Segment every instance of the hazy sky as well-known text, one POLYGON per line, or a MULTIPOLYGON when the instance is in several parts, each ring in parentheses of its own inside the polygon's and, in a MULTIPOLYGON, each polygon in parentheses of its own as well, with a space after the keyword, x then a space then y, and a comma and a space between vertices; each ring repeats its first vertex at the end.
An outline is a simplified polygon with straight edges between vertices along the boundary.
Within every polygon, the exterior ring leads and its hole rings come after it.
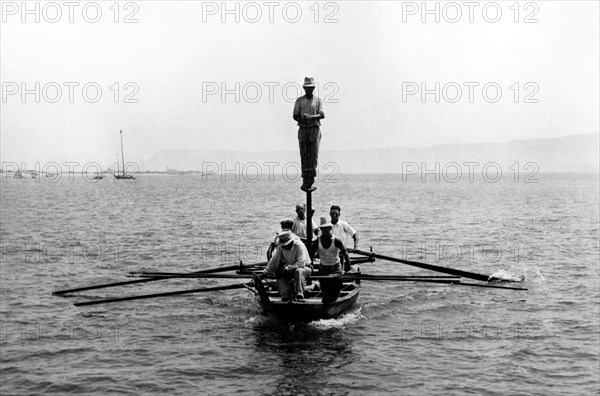
POLYGON ((115 162, 119 149, 119 129, 124 131, 126 160, 140 162, 162 149, 297 150, 297 129, 292 118, 293 103, 304 76, 313 76, 320 85, 317 93, 325 102, 322 150, 482 142, 503 142, 515 139, 540 138, 599 132, 599 7, 597 1, 475 2, 426 2, 430 13, 423 13, 422 2, 227 2, 228 14, 220 2, 181 1, 89 2, 28 2, 29 14, 19 2, 2 1, 0 72, 2 82, 1 127, 1 154, 3 162, 94 161, 102 164, 115 162), (431 92, 422 98, 423 87, 431 92))

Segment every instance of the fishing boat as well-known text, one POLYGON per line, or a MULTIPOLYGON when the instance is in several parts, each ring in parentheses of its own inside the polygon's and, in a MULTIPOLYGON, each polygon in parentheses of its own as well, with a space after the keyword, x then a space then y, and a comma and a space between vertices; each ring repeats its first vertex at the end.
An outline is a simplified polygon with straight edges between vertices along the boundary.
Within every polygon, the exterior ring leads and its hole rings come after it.
MULTIPOLYGON (((113 174, 116 179, 130 180, 137 179, 131 174, 126 174, 125 171, 125 167, 124 154, 123 145, 122 130, 120 130, 121 149, 122 153, 121 157, 123 164, 123 169, 121 174, 120 175, 117 168, 117 174, 113 174)), ((118 163, 117 161, 117 165, 118 167, 118 163)))

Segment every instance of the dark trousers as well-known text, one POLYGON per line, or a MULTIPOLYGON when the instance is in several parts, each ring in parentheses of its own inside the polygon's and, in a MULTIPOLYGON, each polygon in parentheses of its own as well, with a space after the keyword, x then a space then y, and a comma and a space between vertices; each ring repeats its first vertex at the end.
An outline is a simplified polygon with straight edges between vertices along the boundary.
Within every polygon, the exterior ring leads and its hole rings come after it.
POLYGON ((318 164, 318 154, 321 137, 320 126, 316 126, 314 127, 300 127, 298 131, 298 137, 300 150, 302 174, 302 177, 306 184, 309 180, 311 186, 316 176, 316 171, 318 164))
MULTIPOLYGON (((319 281, 322 291, 323 295, 322 302, 326 303, 335 301, 339 296, 342 286, 342 282, 338 279, 322 279, 319 281)), ((320 265, 319 271, 319 275, 327 275, 340 274, 342 273, 340 264, 336 264, 330 266, 320 265)))

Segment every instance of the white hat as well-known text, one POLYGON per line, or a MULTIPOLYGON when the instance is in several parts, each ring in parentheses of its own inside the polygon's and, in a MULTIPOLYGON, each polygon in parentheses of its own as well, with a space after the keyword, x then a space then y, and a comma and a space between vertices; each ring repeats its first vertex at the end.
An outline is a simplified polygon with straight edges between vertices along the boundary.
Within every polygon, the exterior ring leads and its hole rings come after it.
POLYGON ((290 230, 286 230, 281 232, 278 234, 278 245, 281 246, 286 246, 293 242, 294 236, 294 235, 290 230))

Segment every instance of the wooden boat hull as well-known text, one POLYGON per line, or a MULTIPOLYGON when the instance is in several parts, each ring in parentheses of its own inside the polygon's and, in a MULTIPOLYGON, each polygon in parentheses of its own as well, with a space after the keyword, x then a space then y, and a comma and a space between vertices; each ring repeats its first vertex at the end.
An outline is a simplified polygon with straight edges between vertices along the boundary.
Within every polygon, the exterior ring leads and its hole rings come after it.
POLYGON ((326 303, 322 302, 322 297, 317 285, 317 291, 312 291, 308 292, 304 302, 291 301, 287 302, 282 301, 276 290, 269 285, 264 285, 261 290, 260 286, 256 288, 259 294, 261 307, 265 313, 275 316, 280 319, 292 322, 307 322, 315 320, 335 318, 347 312, 352 309, 356 302, 360 291, 360 284, 357 282, 344 282, 340 296, 335 301, 326 303))

